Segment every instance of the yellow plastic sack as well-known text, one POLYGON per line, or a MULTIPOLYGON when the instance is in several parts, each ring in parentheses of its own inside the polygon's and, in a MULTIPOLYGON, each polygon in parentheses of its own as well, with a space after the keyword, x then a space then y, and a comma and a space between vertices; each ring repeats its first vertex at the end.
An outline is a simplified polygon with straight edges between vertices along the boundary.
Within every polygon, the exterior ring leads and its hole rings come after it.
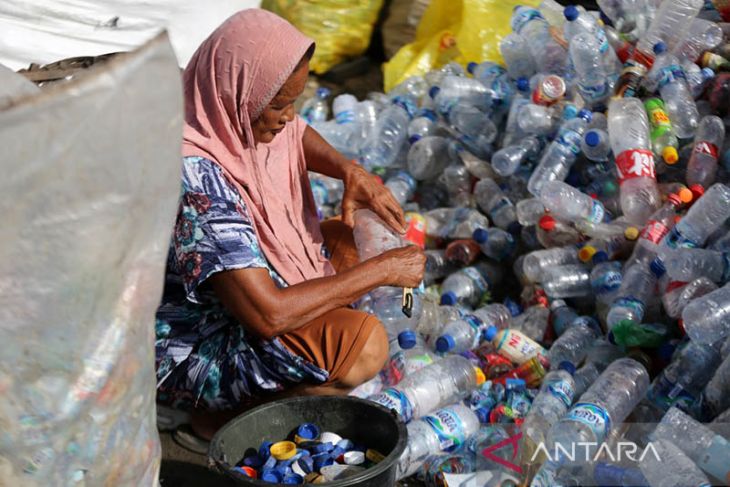
POLYGON ((540 0, 432 0, 419 25, 414 42, 405 46, 389 61, 383 65, 384 75, 384 88, 386 92, 410 76, 422 75, 451 61, 455 61, 465 65, 470 62, 480 62, 487 61, 502 62, 502 57, 499 51, 499 44, 502 38, 511 32, 510 21, 513 8, 517 5, 537 6, 540 0))
POLYGON ((286 19, 303 32, 315 40, 317 47, 309 67, 317 74, 324 73, 334 66, 351 57, 359 56, 368 48, 374 24, 378 16, 384 0, 263 0, 262 8, 269 10, 286 19))

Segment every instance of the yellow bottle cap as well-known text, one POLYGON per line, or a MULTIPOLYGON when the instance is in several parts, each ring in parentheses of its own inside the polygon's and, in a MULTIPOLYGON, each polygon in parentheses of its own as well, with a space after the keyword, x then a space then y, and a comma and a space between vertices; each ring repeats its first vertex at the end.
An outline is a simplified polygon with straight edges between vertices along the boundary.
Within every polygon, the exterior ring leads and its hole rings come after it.
POLYGON ((366 459, 374 463, 379 463, 385 459, 385 456, 381 453, 376 450, 372 449, 368 449, 366 452, 366 459))
POLYGON ((289 441, 282 441, 273 444, 270 448, 270 453, 275 459, 280 461, 287 460, 292 457, 296 454, 296 443, 289 441))
POLYGON ((486 381, 486 377, 483 371, 478 367, 474 367, 474 368, 476 375, 476 379, 477 385, 481 385, 486 381))
POLYGON ((678 154, 677 149, 671 146, 668 146, 663 149, 662 154, 664 161, 669 165, 675 164, 678 160, 678 154))
POLYGON ((690 203, 693 199, 693 194, 691 190, 685 187, 685 188, 680 189, 677 193, 680 199, 683 203, 690 203))
POLYGON ((591 245, 587 245, 583 247, 578 251, 578 256, 581 261, 585 263, 589 261, 597 251, 597 249, 591 245))
POLYGON ((633 241, 637 239, 639 237, 640 233, 638 228, 632 226, 625 228, 624 235, 627 240, 633 241))

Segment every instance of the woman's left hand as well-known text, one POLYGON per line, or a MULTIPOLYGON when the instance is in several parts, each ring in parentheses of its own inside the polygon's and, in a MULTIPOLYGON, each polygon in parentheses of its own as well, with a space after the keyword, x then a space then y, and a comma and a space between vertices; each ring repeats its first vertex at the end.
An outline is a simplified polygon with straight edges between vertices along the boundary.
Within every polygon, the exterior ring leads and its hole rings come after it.
POLYGON ((378 215, 381 219, 398 233, 402 234, 406 231, 404 215, 402 209, 389 190, 373 176, 360 166, 354 164, 344 179, 344 193, 342 203, 343 222, 350 227, 354 227, 354 212, 359 209, 369 209, 378 215))

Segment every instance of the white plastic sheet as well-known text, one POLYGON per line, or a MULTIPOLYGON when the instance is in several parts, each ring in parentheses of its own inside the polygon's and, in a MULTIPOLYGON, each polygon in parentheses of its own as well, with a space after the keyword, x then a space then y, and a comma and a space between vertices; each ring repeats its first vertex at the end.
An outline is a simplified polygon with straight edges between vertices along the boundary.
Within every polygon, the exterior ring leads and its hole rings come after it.
POLYGON ((35 84, 11 70, 0 63, 0 110, 9 103, 11 99, 29 95, 37 94, 40 90, 35 84))
POLYGON ((166 35, 162 34, 134 53, 119 57, 68 82, 15 101, 0 113, 0 255, 0 485, 15 486, 145 486, 157 484, 160 454, 155 418, 154 317, 162 292, 166 255, 175 216, 180 186, 182 107, 181 85, 178 66, 166 35))
POLYGON ((180 66, 185 66, 200 43, 221 23, 236 11, 259 6, 260 0, 46 0, 18 1, 20 0, 0 1, 0 62, 15 70, 26 67, 32 62, 43 64, 70 57, 83 56, 93 56, 114 52, 131 50, 146 42, 164 28, 168 29, 180 66))

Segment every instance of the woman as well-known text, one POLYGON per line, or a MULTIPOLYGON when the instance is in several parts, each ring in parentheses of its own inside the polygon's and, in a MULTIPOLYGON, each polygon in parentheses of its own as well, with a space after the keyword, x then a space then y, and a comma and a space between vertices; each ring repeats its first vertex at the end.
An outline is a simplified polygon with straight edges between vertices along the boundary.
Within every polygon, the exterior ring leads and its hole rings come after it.
POLYGON ((304 90, 314 43, 281 18, 261 9, 241 11, 222 24, 198 49, 184 72, 185 116, 181 201, 169 257, 164 297, 156 318, 158 397, 160 403, 194 410, 192 428, 197 435, 208 439, 227 417, 259 398, 270 399, 282 394, 343 394, 372 377, 384 366, 388 349, 386 333, 375 317, 346 307, 368 292, 382 285, 414 287, 421 281, 426 258, 416 246, 393 250, 359 264, 350 229, 355 209, 370 208, 399 232, 404 230, 403 213, 391 193, 360 167, 337 152, 295 114, 293 104, 304 90), (318 222, 306 170, 342 179, 345 186, 342 221, 318 222))

